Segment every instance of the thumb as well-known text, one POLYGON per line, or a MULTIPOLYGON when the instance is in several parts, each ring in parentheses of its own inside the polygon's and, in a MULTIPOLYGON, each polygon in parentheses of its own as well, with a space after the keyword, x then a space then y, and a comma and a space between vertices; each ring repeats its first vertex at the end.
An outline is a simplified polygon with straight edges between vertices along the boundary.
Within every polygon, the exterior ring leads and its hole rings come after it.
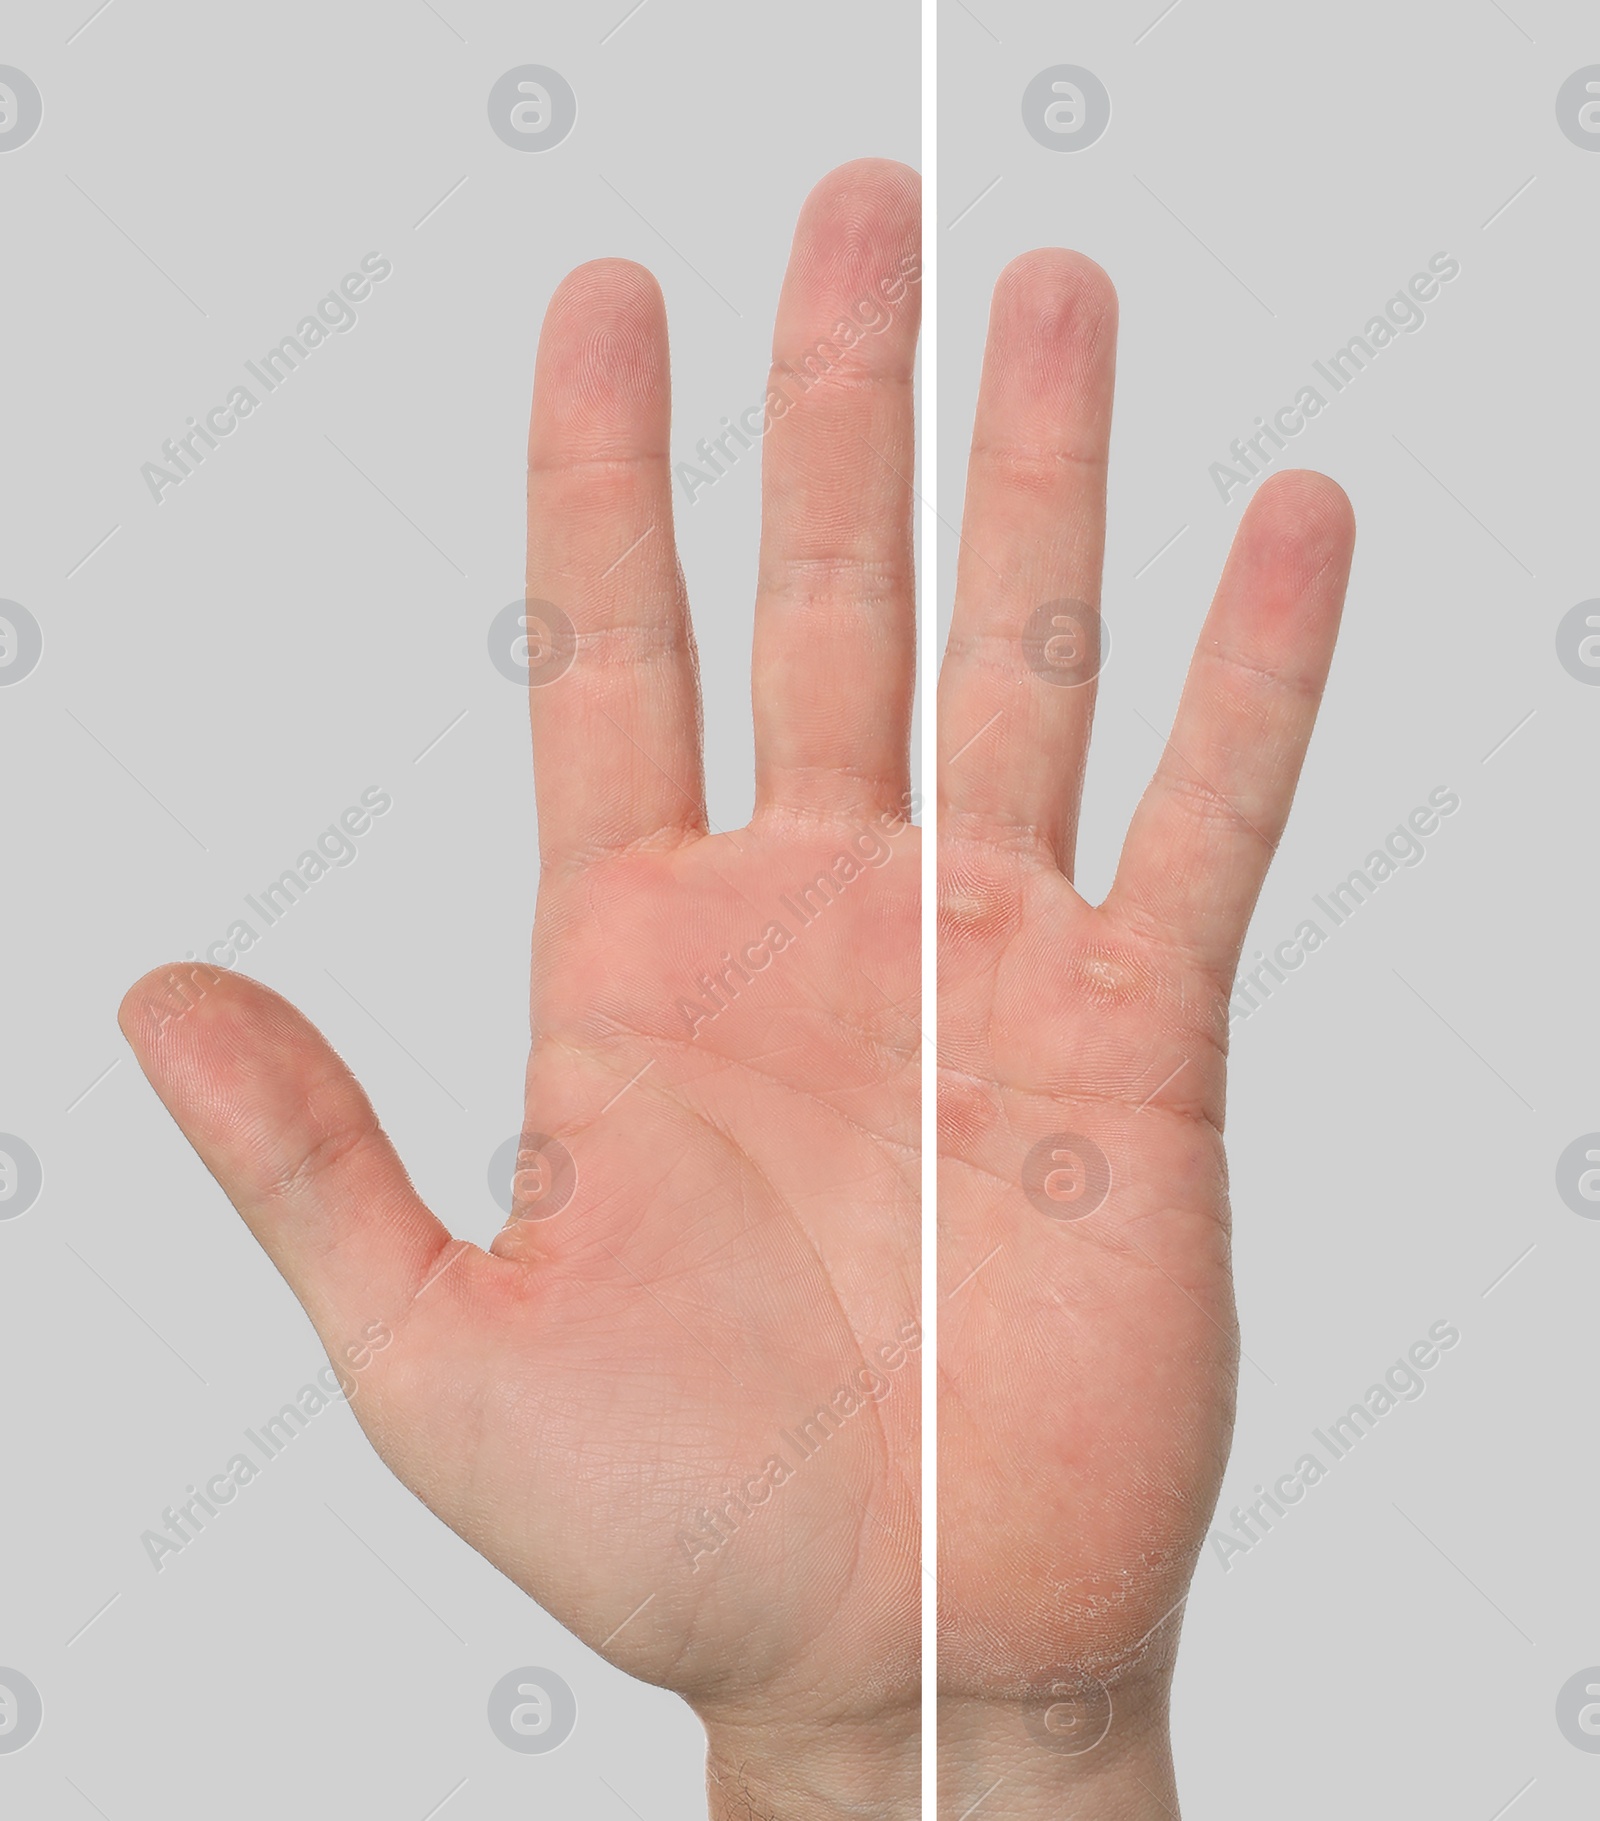
POLYGON ((451 1252, 467 1251, 423 1205, 357 1081, 319 1032, 286 1000, 246 976, 197 964, 176 964, 149 973, 127 993, 118 1020, 145 1074, 183 1133, 301 1302, 336 1366, 374 1323, 398 1324, 421 1290, 442 1274, 438 1293, 452 1294, 451 1252))

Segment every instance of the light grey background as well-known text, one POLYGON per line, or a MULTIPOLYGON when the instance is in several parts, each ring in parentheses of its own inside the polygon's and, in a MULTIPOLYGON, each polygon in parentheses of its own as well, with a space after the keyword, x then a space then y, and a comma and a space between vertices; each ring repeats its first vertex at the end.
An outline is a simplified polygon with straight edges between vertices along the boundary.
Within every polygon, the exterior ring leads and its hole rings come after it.
POLYGON ((1034 244, 1080 247, 1109 269, 1123 303, 1105 604, 1113 641, 1089 777, 1082 884, 1099 896, 1175 705, 1187 659, 1247 493, 1222 504, 1207 467, 1310 378, 1439 250, 1458 258, 1462 273, 1278 461, 1329 471, 1351 492, 1361 530, 1345 631, 1296 810, 1257 916, 1248 952, 1285 938, 1437 786, 1459 792, 1461 810, 1235 1034, 1229 1134, 1246 1364, 1224 1511, 1282 1473, 1438 1319, 1460 1327, 1460 1344, 1248 1555, 1200 1561, 1175 1693, 1180 1786, 1194 1821, 1285 1814, 1315 1821, 1371 1812, 1558 1821, 1595 1810, 1600 1765, 1557 1731, 1557 1691, 1600 1658, 1594 1527, 1595 1314, 1600 1225, 1570 1213, 1554 1189, 1556 1158, 1577 1135, 1600 1129, 1594 1046, 1595 792, 1600 694, 1560 668, 1553 633, 1572 604, 1600 593, 1595 524, 1599 162, 1559 133, 1554 98, 1572 71, 1600 61, 1600 17, 1578 0, 1283 5, 1277 0, 1024 4, 1024 0, 946 0, 940 19, 940 511, 957 520, 989 287, 1006 260, 1034 244), (1039 70, 1066 62, 1093 70, 1113 100, 1109 130, 1083 153, 1048 152, 1024 130, 1020 97, 1039 70))
MULTIPOLYGON (((912 0, 761 9, 730 0, 518 6, 497 0, 275 6, 11 1, 0 49, 44 94, 39 134, 0 160, 4 402, 0 590, 43 624, 40 668, 0 694, 7 869, 0 1120, 43 1160, 38 1204, 0 1227, 0 1385, 4 1385, 0 1664, 30 1676, 45 1703, 40 1736, 0 1762, 0 1811, 114 1821, 169 1814, 382 1814, 397 1821, 540 1814, 665 1821, 703 1814, 700 1729, 683 1706, 608 1669, 437 1522, 383 1469, 343 1407, 323 1414, 158 1575, 139 1539, 324 1364, 306 1319, 145 1086, 113 1023, 117 1000, 138 973, 210 943, 370 785, 389 791, 394 807, 245 960, 316 1019, 363 1079, 425 1196, 460 1235, 485 1243, 501 1222, 484 1180, 489 1154, 520 1125, 535 838, 524 698, 488 662, 488 622, 522 587, 525 423, 539 317, 560 275, 587 257, 622 253, 652 265, 668 294, 680 453, 764 393, 772 314, 798 204, 827 167, 860 154, 918 157, 918 16, 912 0), (374 250, 394 273, 195 473, 154 503, 139 471, 374 250), (484 1702, 505 1672, 535 1664, 561 1673, 579 1704, 575 1735, 547 1757, 508 1752, 489 1731, 484 1702), (524 62, 557 68, 578 95, 576 130, 549 153, 512 152, 488 128, 490 84, 524 62)), ((711 816, 734 826, 749 812, 748 645, 759 505, 752 461, 678 513, 706 680, 711 816)))

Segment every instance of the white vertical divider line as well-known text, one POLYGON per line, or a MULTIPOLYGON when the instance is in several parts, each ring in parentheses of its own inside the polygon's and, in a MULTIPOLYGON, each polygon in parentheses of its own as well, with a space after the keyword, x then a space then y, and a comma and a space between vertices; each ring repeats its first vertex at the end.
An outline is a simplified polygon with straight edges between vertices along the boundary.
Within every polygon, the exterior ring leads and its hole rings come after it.
POLYGON ((918 644, 922 705, 919 769, 923 836, 921 886, 921 1018, 924 1040, 921 1050, 921 1296, 923 1343, 920 1360, 922 1424, 921 1507, 922 1808, 932 1818, 937 1808, 937 1699, 938 1455, 937 1364, 939 1336, 937 1218, 937 956, 937 650, 939 526, 935 503, 938 489, 938 0, 922 0, 921 109, 922 216, 921 461, 922 522, 918 644))

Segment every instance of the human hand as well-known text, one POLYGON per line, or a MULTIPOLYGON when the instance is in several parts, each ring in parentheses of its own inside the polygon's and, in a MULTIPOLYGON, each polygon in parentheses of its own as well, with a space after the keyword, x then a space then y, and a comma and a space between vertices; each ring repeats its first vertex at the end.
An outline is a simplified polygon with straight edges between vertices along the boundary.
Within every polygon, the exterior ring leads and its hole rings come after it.
POLYGON ((1006 1814, 1089 1814, 1130 1821, 1176 1814, 1165 1710, 1182 1605, 1229 1452, 1238 1357, 1222 1135, 1228 998, 1247 923, 1285 822, 1331 658, 1355 536, 1348 501, 1329 480, 1286 472, 1264 482, 1243 520, 1195 655, 1171 739, 1132 824, 1110 895, 1094 907, 1072 885, 1078 807, 1094 697, 1117 304, 1108 279, 1082 256, 1041 250, 1013 262, 996 289, 973 441, 955 614, 940 681, 939 1032, 940 1068, 940 1813, 958 1817, 1003 1779, 1006 1814))
POLYGON ((393 1335, 355 1379, 351 1406, 385 1461, 441 1518, 570 1629, 628 1672, 681 1692, 708 1725, 713 1816, 916 1813, 918 1672, 919 864, 907 771, 915 644, 910 477, 920 231, 917 180, 906 167, 869 160, 833 172, 806 202, 777 316, 772 424, 763 444, 763 526, 755 626, 756 806, 748 828, 707 832, 696 661, 672 530, 667 341, 660 291, 642 267, 602 260, 570 274, 553 299, 541 334, 529 449, 528 599, 553 603, 576 629, 569 668, 530 690, 541 861, 533 956, 525 1140, 513 1215, 487 1252, 460 1241, 421 1203, 362 1091, 320 1034, 285 1001, 243 976, 185 964, 156 970, 127 995, 121 1024, 159 1096, 303 1304, 336 1366, 375 1322, 393 1335))

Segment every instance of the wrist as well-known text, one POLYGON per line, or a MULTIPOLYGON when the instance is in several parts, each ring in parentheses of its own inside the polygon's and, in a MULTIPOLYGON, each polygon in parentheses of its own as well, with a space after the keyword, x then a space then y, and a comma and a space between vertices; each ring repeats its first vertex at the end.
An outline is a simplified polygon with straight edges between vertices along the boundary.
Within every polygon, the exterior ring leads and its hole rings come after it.
POLYGON ((999 1811, 1019 1821, 1053 1821, 1066 1812, 1085 1821, 1174 1821, 1179 1814, 1170 1743, 1166 1687, 1110 1695, 1097 1683, 1085 1690, 1057 1689, 1032 1701, 950 1697, 940 1701, 937 1814, 941 1821, 956 1821, 993 1795, 999 1811))
POLYGON ((709 1821, 914 1821, 920 1813, 920 1724, 914 1709, 898 1719, 860 1723, 848 1720, 832 1721, 825 1729, 708 1724, 707 1784, 709 1821))

